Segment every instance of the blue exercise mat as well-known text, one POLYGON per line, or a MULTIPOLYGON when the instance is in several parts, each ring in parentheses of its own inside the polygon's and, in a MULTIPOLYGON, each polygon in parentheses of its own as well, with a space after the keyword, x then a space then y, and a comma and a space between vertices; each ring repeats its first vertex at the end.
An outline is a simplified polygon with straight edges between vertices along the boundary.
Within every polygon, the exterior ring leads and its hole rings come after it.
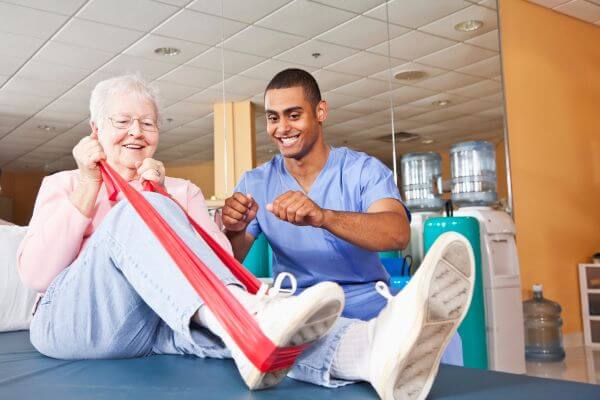
MULTIPOLYGON (((289 379, 269 390, 249 392, 239 376, 231 360, 204 359, 180 356, 151 356, 143 358, 123 360, 104 360, 64 361, 47 358, 35 351, 29 341, 28 332, 0 333, 0 400, 78 400, 82 399, 107 400, 142 400, 165 399, 181 400, 214 399, 378 399, 375 391, 366 383, 355 384, 336 389, 329 389, 289 379)), ((441 365, 439 374, 428 399, 511 400, 523 399, 530 400, 567 399, 595 400, 600 399, 600 386, 441 365)))

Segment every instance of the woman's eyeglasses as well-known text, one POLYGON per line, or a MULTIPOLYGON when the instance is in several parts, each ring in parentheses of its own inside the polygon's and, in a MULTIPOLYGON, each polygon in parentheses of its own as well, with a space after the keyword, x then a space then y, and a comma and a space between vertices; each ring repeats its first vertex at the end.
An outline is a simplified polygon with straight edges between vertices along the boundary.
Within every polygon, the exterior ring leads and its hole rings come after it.
POLYGON ((133 118, 129 116, 117 115, 119 116, 114 116, 108 117, 112 124, 115 128, 123 130, 128 129, 132 126, 134 120, 138 120, 138 122, 140 129, 145 132, 154 133, 158 131, 158 126, 156 121, 151 118, 147 117, 133 118))

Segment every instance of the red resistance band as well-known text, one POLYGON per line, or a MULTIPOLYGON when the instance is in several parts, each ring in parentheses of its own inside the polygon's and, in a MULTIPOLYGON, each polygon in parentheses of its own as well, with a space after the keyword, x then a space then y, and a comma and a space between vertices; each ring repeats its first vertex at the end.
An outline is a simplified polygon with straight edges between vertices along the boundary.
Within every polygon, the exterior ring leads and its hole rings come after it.
MULTIPOLYGON (((105 162, 101 161, 99 165, 111 201, 115 201, 120 190, 160 242, 193 287, 248 359, 262 372, 273 371, 291 367, 297 358, 308 345, 277 348, 262 331, 256 321, 231 293, 222 282, 190 249, 146 199, 134 189, 105 162)), ((254 295, 260 287, 260 281, 248 271, 230 254, 225 250, 196 222, 186 213, 189 220, 200 236, 234 275, 254 295)), ((149 181, 144 181, 144 190, 157 192, 170 197, 165 190, 149 181)))

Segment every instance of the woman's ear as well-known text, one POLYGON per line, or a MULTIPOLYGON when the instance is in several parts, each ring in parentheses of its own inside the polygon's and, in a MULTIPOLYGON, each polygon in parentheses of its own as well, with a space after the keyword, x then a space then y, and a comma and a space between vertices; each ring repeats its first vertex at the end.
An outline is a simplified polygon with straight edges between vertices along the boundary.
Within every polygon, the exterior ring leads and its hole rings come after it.
POLYGON ((93 133, 97 136, 99 132, 98 127, 95 121, 90 121, 90 125, 92 132, 93 133))

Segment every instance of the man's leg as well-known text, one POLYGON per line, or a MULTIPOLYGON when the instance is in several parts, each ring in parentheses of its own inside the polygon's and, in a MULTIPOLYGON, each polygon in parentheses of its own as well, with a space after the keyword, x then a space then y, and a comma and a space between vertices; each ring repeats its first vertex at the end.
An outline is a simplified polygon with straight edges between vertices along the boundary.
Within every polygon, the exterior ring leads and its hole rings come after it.
MULTIPOLYGON (((436 376, 442 354, 469 308, 474 284, 474 263, 472 250, 468 241, 461 235, 450 233, 441 236, 431 249, 419 270, 404 290, 394 297, 388 294, 389 304, 376 318, 364 323, 341 318, 330 336, 319 341, 310 351, 303 355, 290 375, 294 378, 330 387, 334 387, 357 380, 369 381, 383 399, 425 399, 436 376), (363 368, 345 368, 339 365, 339 360, 345 358, 344 352, 356 353, 356 357, 362 360, 363 368)), ((381 287, 382 295, 388 287, 381 287)))
MULTIPOLYGON (((345 292, 345 307, 341 317, 357 319, 368 321, 376 317, 388 304, 388 300, 375 290, 375 283, 368 283, 359 285, 348 285, 343 288, 345 292)), ((452 338, 442 356, 441 363, 460 366, 463 366, 462 345, 461 339, 457 331, 452 338)), ((400 290, 390 288, 390 292, 395 295, 400 290)), ((348 362, 354 362, 351 358, 348 362)))

